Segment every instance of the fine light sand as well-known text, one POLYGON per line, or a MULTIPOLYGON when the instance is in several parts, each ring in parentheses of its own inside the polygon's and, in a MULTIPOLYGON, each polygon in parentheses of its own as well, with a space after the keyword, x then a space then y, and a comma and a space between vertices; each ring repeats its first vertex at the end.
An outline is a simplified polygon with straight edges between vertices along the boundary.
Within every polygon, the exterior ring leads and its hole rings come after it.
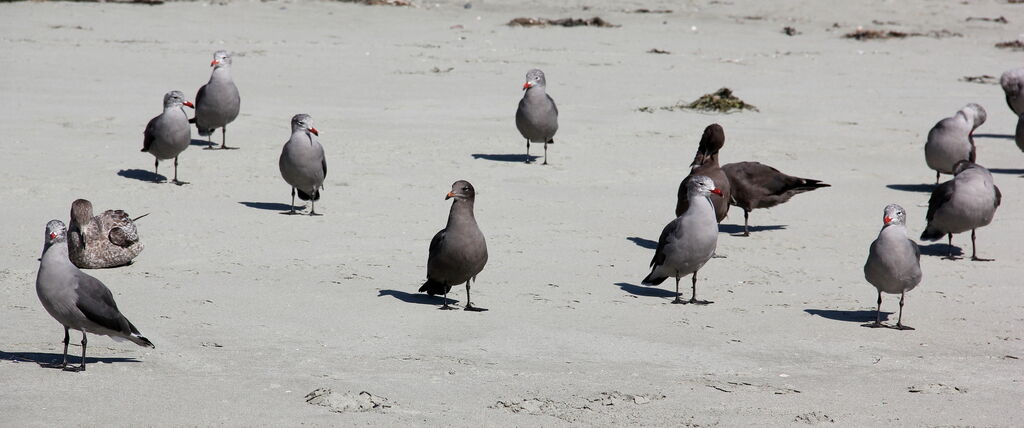
MULTIPOLYGON (((847 426, 1021 426, 1024 422, 1024 292, 1020 291, 1024 158, 1010 136, 1016 123, 997 85, 959 82, 964 75, 994 75, 1023 63, 1021 53, 995 49, 993 43, 1017 38, 1024 7, 995 1, 636 1, 506 2, 472 0, 402 8, 322 2, 184 2, 152 6, 34 2, 0 4, 0 199, 4 204, 0 241, 0 426, 118 425, 224 425, 535 426, 584 425, 709 426, 833 424, 847 426), (917 331, 861 328, 873 315, 875 291, 863 278, 862 265, 888 202, 906 206, 911 233, 922 231, 933 172, 924 165, 923 144, 929 127, 969 102, 980 102, 990 114, 977 136, 979 163, 992 169, 1004 199, 992 225, 978 230, 980 254, 996 262, 943 261, 944 243, 923 245, 924 282, 909 294, 903 321, 917 331), (86 373, 67 373, 38 366, 60 358, 61 327, 41 307, 33 288, 46 221, 66 218, 76 197, 145 217, 138 224, 147 248, 131 267, 89 272, 110 286, 123 313, 158 347, 150 349, 91 335, 86 373), (678 183, 685 176, 703 127, 715 121, 727 130, 722 163, 753 160, 834 185, 752 214, 753 237, 735 237, 743 212, 735 207, 720 229, 719 254, 699 272, 699 296, 716 302, 706 307, 669 304, 672 286, 640 287, 660 229, 671 220, 678 183), (191 97, 208 78, 211 53, 221 48, 235 52, 233 74, 242 94, 242 114, 227 130, 232 151, 206 151, 194 144, 179 159, 183 187, 145 182, 153 157, 139 152, 145 122, 160 112, 162 94, 176 88, 191 97), (474 302, 490 312, 437 311, 440 301, 415 292, 424 279, 428 240, 444 225, 450 204, 442 198, 456 179, 469 179, 478 190, 476 215, 489 243, 490 260, 473 291, 474 302), (317 217, 279 215, 290 199, 276 163, 295 113, 312 114, 328 155, 329 173, 317 217), (541 67, 562 117, 547 167, 521 164, 524 147, 513 120, 525 71, 541 67), (636 110, 691 99, 725 86, 761 110, 728 115, 636 110), (510 28, 503 23, 520 16, 556 18, 601 16, 619 28, 510 28), (948 30, 963 36, 861 42, 840 37, 858 26, 916 32, 948 30), (674 10, 668 14, 625 13, 639 7, 674 10), (321 387, 333 391, 307 402, 305 395, 321 387), (1009 24, 965 19, 1002 16, 1009 24), (790 38, 781 32, 785 25, 803 33, 790 38)), ((887 296, 882 307, 894 324, 898 297, 887 296)), ((970 254, 969 235, 956 235, 954 244, 970 254)), ((457 286, 449 297, 464 301, 465 289, 457 286)))

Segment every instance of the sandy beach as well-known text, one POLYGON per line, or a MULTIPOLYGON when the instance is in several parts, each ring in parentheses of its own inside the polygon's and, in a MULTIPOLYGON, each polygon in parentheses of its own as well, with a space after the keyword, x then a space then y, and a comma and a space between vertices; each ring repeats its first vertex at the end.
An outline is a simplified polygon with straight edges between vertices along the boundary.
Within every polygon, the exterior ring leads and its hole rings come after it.
MULTIPOLYGON (((1024 52, 994 48, 994 43, 1018 39, 1024 6, 995 0, 823 2, 813 1, 571 1, 560 7, 541 1, 464 0, 391 7, 320 1, 171 2, 155 6, 104 3, 28 2, 0 3, 0 200, 5 202, 0 248, 0 426, 799 426, 1024 426, 1024 252, 1024 156, 1012 140, 1016 122, 997 84, 961 81, 1024 66, 1024 52), (862 328, 875 314, 875 291, 861 271, 887 203, 903 205, 914 240, 923 231, 934 172, 925 165, 923 146, 930 127, 971 101, 986 107, 989 119, 975 134, 979 164, 991 169, 1004 197, 992 224, 978 230, 978 251, 995 262, 945 261, 946 243, 921 242, 923 283, 908 294, 902 320, 915 331, 862 328), (61 359, 61 326, 43 310, 34 288, 47 220, 68 220, 71 201, 86 197, 99 209, 124 209, 135 217, 146 248, 130 267, 87 271, 110 287, 122 312, 157 346, 154 350, 90 334, 86 372, 71 373, 39 366, 61 359), (659 287, 640 286, 704 127, 715 122, 726 129, 721 163, 754 160, 832 185, 751 215, 752 237, 741 237, 743 210, 734 207, 719 228, 718 254, 699 273, 699 292, 712 306, 673 305, 671 280, 659 287), (228 128, 229 143, 241 150, 205 150, 198 140, 180 156, 179 177, 190 185, 152 184, 153 156, 139 152, 146 121, 160 113, 163 93, 181 89, 190 100, 209 78, 211 54, 220 48, 235 52, 232 73, 242 96, 241 115, 228 128), (428 244, 449 215, 445 193, 461 178, 476 186, 476 215, 491 255, 473 290, 473 302, 489 312, 439 311, 440 299, 415 292, 424 281, 428 244), (278 171, 278 158, 296 113, 313 116, 330 165, 317 216, 286 216, 291 191, 278 171), (560 127, 546 165, 522 163, 525 147, 513 121, 526 71, 544 69, 548 93, 558 102, 560 127), (725 87, 760 110, 726 114, 658 110, 725 87), (513 17, 590 18, 597 15, 618 27, 509 27, 513 17), (924 34, 918 37, 860 41, 842 37, 860 27, 924 34), (1010 23, 971 19, 1004 16, 1010 23), (634 13, 639 7, 671 13, 634 13)), ((895 324, 898 296, 886 295, 881 310, 895 324)), ((970 255, 970 234, 959 234, 952 243, 970 255)), ((72 332, 71 362, 78 363, 80 333, 72 332)), ((463 304, 466 289, 459 286, 448 297, 463 304)))

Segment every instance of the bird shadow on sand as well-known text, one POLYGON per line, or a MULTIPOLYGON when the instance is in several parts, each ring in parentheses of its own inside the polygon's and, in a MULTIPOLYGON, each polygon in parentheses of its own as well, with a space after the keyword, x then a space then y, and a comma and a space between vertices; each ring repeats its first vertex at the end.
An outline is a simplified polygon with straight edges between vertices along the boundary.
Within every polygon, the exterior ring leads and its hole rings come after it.
POLYGON ((207 147, 211 146, 211 145, 210 141, 206 140, 195 139, 191 139, 190 142, 190 146, 207 146, 207 147))
MULTIPOLYGON (((285 212, 290 211, 292 207, 288 204, 281 203, 267 202, 242 202, 238 203, 251 208, 266 210, 279 211, 285 212)), ((305 206, 295 206, 296 210, 300 210, 305 208, 305 206)))
POLYGON ((503 162, 517 162, 524 163, 528 161, 533 162, 541 157, 532 155, 528 156, 524 154, 478 154, 480 153, 470 155, 475 159, 480 159, 503 162))
POLYGON ((885 187, 895 190, 911 192, 919 192, 928 193, 932 192, 936 185, 933 184, 889 184, 885 187))
MULTIPOLYGON (((35 363, 42 367, 51 368, 56 367, 49 367, 61 362, 63 358, 63 354, 51 353, 27 352, 10 352, 0 351, 0 361, 24 362, 35 363)), ((133 358, 111 357, 92 357, 86 356, 86 365, 97 363, 125 363, 132 362, 137 363, 141 361, 133 358)), ((77 366, 81 362, 80 355, 74 355, 75 352, 80 352, 73 349, 69 349, 68 364, 77 366)))
MULTIPOLYGON (((410 293, 402 291, 390 289, 378 290, 378 297, 390 296, 407 303, 434 305, 437 306, 443 306, 445 298, 442 296, 433 296, 423 293, 410 293)), ((447 303, 450 305, 457 303, 459 300, 447 299, 447 303)))
POLYGON ((126 170, 120 170, 117 175, 127 178, 141 181, 152 182, 163 182, 168 180, 164 175, 157 174, 151 171, 138 169, 128 169, 126 170))
POLYGON ((1015 139, 1014 135, 1006 134, 995 134, 985 133, 983 134, 973 134, 973 138, 980 138, 1001 139, 1015 139))
MULTIPOLYGON (((809 314, 822 317, 831 320, 862 323, 872 322, 876 320, 877 314, 876 310, 838 310, 816 309, 805 309, 804 311, 809 314)), ((881 321, 887 321, 892 312, 881 311, 881 321)))
POLYGON ((619 282, 614 284, 627 293, 637 296, 649 297, 670 298, 676 297, 677 295, 674 291, 656 287, 640 286, 628 283, 619 282))
MULTIPOLYGON (((743 225, 719 224, 719 233, 727 233, 733 235, 744 235, 744 229, 743 225)), ((787 228, 787 225, 752 225, 747 228, 752 233, 777 230, 783 230, 787 228)))
POLYGON ((991 168, 988 170, 992 173, 1005 174, 1024 174, 1024 169, 1018 169, 996 168, 991 168))
POLYGON ((963 251, 961 248, 943 243, 933 243, 935 244, 919 245, 920 252, 924 255, 933 256, 945 257, 950 254, 950 249, 952 249, 952 255, 955 257, 963 256, 963 251))
POLYGON ((650 249, 656 249, 659 242, 651 240, 638 237, 627 237, 626 239, 643 248, 650 249))

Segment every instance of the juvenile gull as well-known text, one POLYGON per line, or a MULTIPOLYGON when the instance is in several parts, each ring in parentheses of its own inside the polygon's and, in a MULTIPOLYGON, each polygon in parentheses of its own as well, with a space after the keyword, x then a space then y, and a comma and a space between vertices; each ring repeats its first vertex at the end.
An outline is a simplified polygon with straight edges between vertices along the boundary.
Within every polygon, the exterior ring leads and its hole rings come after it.
POLYGON ((882 301, 882 292, 901 295, 899 303, 900 310, 896 328, 902 330, 914 330, 902 324, 902 312, 904 304, 905 293, 911 290, 919 284, 922 278, 922 272, 920 266, 920 251, 918 245, 908 237, 905 211, 900 205, 892 204, 884 207, 883 227, 870 247, 868 257, 864 267, 865 279, 876 288, 878 292, 876 318, 876 322, 865 325, 871 327, 882 327, 880 309, 882 301))
POLYGON ((946 234, 949 244, 949 251, 947 258, 952 259, 952 235, 970 230, 972 243, 972 261, 991 261, 992 259, 978 258, 976 250, 976 229, 990 224, 1001 201, 1001 192, 994 184, 992 175, 986 168, 968 161, 959 161, 954 169, 954 178, 937 186, 932 192, 926 217, 928 224, 920 239, 934 242, 946 234))
POLYGON ((795 195, 823 187, 831 187, 819 180, 795 177, 782 173, 773 167, 756 162, 739 162, 723 165, 722 169, 727 177, 732 188, 730 203, 744 210, 744 236, 749 236, 749 214, 753 209, 770 208, 786 202, 795 195))
POLYGON ((724 130, 719 124, 713 124, 706 127, 699 143, 699 147, 694 159, 690 166, 691 170, 689 175, 680 183, 677 195, 677 205, 674 213, 678 217, 687 209, 688 201, 687 181, 696 176, 706 176, 711 178, 720 193, 712 193, 709 197, 715 209, 717 222, 721 222, 727 215, 731 196, 731 187, 729 179, 719 165, 719 151, 724 145, 724 130))
POLYGON ((306 114, 297 114, 291 120, 291 137, 285 144, 279 159, 279 167, 282 177, 292 188, 291 210, 287 214, 295 214, 295 197, 297 192, 300 199, 311 201, 310 215, 315 217, 315 201, 320 198, 320 192, 327 173, 327 168, 324 150, 318 139, 319 132, 313 125, 313 118, 306 114))
POLYGON ((179 185, 187 184, 187 182, 179 181, 177 175, 178 157, 189 145, 191 141, 190 127, 183 107, 194 107, 192 103, 185 100, 182 91, 173 91, 166 93, 163 100, 164 112, 149 121, 144 132, 144 138, 142 152, 147 152, 155 156, 154 173, 158 178, 158 168, 160 160, 174 159, 174 174, 173 183, 179 185))
POLYGON ((925 156, 928 167, 936 171, 936 185, 939 181, 940 174, 953 174, 953 169, 957 162, 964 160, 975 162, 976 158, 976 148, 973 138, 973 132, 986 121, 987 112, 980 105, 972 103, 959 110, 954 116, 943 119, 935 124, 929 132, 925 146, 925 156))
POLYGON ((1012 69, 1005 72, 1001 75, 1000 82, 1005 94, 1007 104, 1017 117, 1024 115, 1024 67, 1012 69))
POLYGON ((78 269, 70 261, 68 251, 65 226, 60 220, 52 220, 47 224, 44 248, 36 281, 36 290, 41 303, 49 314, 64 326, 65 335, 63 341, 64 347, 62 363, 56 366, 67 370, 84 371, 87 340, 86 333, 106 335, 116 339, 126 339, 141 346, 154 347, 153 343, 139 333, 138 329, 120 313, 111 292, 102 282, 78 269), (67 368, 67 352, 70 339, 69 332, 71 328, 82 332, 82 354, 81 365, 76 368, 67 368))
POLYGON ((698 304, 708 304, 713 302, 697 300, 696 295, 697 272, 713 255, 717 246, 718 226, 710 195, 720 193, 711 178, 704 176, 694 176, 687 183, 688 208, 678 217, 666 225, 661 234, 655 254, 650 263, 652 270, 641 282, 645 285, 659 285, 671 276, 676 280, 676 297, 672 303, 679 304, 689 303, 698 304), (682 300, 679 290, 680 278, 692 273, 692 298, 688 301, 682 300))
POLYGON ((446 310, 455 309, 447 304, 447 294, 453 285, 465 283, 467 294, 465 311, 486 311, 487 309, 473 306, 470 299, 470 280, 475 281, 477 274, 483 270, 488 258, 485 239, 477 224, 474 214, 475 189, 468 181, 460 180, 452 184, 452 189, 444 199, 454 198, 446 226, 435 235, 430 243, 427 267, 427 280, 418 290, 433 295, 444 295, 444 304, 440 309, 446 310))
POLYGON ((526 81, 523 86, 524 95, 519 104, 516 114, 516 125, 519 131, 527 141, 526 163, 530 162, 529 150, 531 142, 544 144, 544 165, 547 165, 547 146, 554 143, 553 138, 558 128, 557 118, 558 111, 554 101, 546 92, 546 81, 544 73, 538 69, 532 69, 526 75, 526 81))
POLYGON ((214 58, 210 65, 214 68, 208 83, 202 86, 199 90, 196 97, 196 110, 194 119, 198 132, 202 136, 206 136, 209 142, 208 150, 213 148, 212 135, 215 129, 222 128, 222 143, 219 149, 236 149, 237 147, 226 147, 226 126, 237 118, 240 108, 240 95, 230 73, 232 58, 228 51, 220 50, 214 53, 214 58))
POLYGON ((68 231, 68 244, 70 259, 79 268, 91 269, 116 267, 129 264, 145 248, 139 239, 135 224, 128 214, 121 210, 107 210, 99 215, 93 216, 93 203, 83 198, 74 201, 71 207, 71 215, 68 231))

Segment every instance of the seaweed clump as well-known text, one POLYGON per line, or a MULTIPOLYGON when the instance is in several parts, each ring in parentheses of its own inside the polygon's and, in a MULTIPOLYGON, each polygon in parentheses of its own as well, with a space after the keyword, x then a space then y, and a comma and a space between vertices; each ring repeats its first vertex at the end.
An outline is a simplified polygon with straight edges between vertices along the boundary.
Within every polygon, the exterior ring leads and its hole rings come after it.
POLYGON ((575 18, 563 18, 559 19, 537 18, 520 17, 511 20, 506 24, 510 26, 535 27, 555 26, 570 27, 584 26, 601 27, 610 28, 619 26, 612 24, 600 17, 594 17, 589 19, 575 18))
POLYGON ((712 93, 703 95, 696 100, 689 103, 679 103, 673 106, 667 106, 659 108, 662 110, 673 111, 677 109, 685 109, 709 112, 728 113, 734 111, 741 111, 746 110, 759 111, 755 106, 744 101, 734 95, 732 90, 726 87, 724 87, 712 93))

